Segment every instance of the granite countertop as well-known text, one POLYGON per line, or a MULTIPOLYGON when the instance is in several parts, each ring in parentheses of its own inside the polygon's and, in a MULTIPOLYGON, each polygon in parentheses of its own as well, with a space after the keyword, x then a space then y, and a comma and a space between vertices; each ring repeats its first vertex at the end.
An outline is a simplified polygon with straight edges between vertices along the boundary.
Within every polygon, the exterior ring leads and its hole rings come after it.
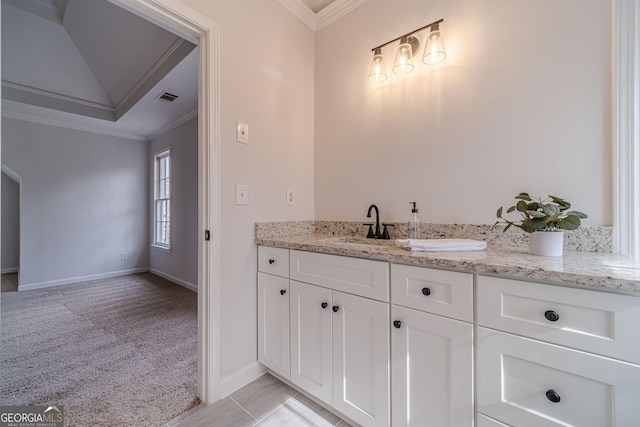
POLYGON ((640 297, 640 263, 631 262, 625 257, 617 254, 566 250, 563 257, 545 257, 528 254, 528 248, 490 245, 483 251, 457 252, 414 252, 395 246, 393 241, 379 241, 357 237, 339 237, 323 234, 302 234, 271 237, 256 237, 256 244, 261 245, 385 261, 400 264, 437 268, 512 278, 631 295, 640 297))

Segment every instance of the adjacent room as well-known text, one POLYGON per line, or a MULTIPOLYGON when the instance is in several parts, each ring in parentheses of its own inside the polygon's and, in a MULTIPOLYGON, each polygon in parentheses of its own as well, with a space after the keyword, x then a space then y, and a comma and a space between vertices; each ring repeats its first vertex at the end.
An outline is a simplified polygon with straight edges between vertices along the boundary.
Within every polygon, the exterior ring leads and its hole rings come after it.
POLYGON ((197 390, 197 297, 198 79, 198 46, 107 1, 52 0, 47 2, 2 0, 2 274, 2 327, 0 405, 35 405, 54 401, 65 407, 67 419, 77 425, 91 425, 96 414, 121 425, 162 424, 200 403, 197 390))

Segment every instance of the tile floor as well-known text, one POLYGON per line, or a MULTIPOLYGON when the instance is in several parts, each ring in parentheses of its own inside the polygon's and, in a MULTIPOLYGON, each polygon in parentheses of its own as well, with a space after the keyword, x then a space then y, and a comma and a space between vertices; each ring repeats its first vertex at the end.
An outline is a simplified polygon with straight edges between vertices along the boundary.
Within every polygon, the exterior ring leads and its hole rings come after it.
POLYGON ((200 410, 177 423, 177 427, 263 427, 267 426, 280 427, 326 427, 330 426, 351 427, 351 425, 269 374, 265 374, 228 397, 200 410))

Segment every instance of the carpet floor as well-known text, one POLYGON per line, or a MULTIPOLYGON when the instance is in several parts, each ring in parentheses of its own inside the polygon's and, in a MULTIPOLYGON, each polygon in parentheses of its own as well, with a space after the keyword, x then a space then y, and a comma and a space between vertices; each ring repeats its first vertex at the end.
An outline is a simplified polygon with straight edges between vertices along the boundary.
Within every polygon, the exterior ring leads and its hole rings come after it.
POLYGON ((64 405, 65 426, 159 426, 200 403, 197 397, 197 294, 149 273, 139 274, 38 290, 2 294, 0 315, 0 405, 64 405))

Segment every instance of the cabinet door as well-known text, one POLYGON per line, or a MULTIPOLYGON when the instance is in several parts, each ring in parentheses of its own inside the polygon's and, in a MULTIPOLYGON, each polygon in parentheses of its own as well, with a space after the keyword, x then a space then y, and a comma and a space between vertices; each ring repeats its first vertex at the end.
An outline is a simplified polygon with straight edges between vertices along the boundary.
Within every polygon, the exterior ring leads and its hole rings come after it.
POLYGON ((262 273, 258 273, 258 361, 276 373, 287 379, 290 379, 290 356, 289 333, 289 279, 262 273))
POLYGON ((332 404, 332 338, 332 290, 294 281, 290 281, 291 350, 291 381, 303 389, 325 402, 332 404))
POLYGON ((477 334, 478 411, 510 425, 521 427, 577 426, 586 427, 619 426, 640 426, 640 413, 637 406, 640 401, 640 366, 554 345, 478 327, 477 334))
POLYGON ((335 291, 333 295, 333 404, 335 408, 363 426, 389 426, 389 373, 389 311, 388 304, 335 291))
POLYGON ((467 323, 398 306, 391 305, 393 327, 391 332, 392 390, 392 402, 393 426, 440 427, 450 426, 469 427, 473 425, 474 414, 472 377, 473 373, 473 357, 472 346, 473 326, 467 323))

